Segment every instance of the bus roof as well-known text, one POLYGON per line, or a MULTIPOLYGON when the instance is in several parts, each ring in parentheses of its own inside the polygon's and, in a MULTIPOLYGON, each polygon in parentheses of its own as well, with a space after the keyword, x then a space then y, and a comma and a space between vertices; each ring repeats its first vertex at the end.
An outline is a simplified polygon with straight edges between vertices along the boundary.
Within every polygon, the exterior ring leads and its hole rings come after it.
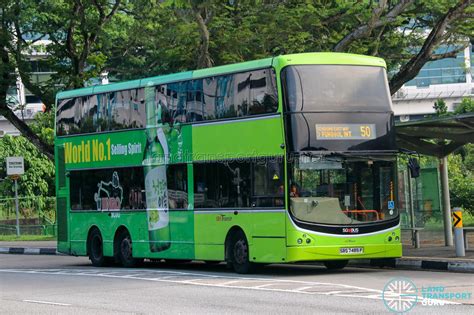
POLYGON ((160 84, 194 79, 218 75, 271 67, 272 66, 279 69, 289 65, 306 64, 321 64, 344 65, 358 65, 386 67, 385 61, 380 58, 354 54, 326 52, 320 53, 307 53, 283 55, 257 60, 196 70, 158 76, 103 85, 99 85, 95 86, 60 92, 56 95, 57 99, 62 99, 108 92, 131 89, 160 84))

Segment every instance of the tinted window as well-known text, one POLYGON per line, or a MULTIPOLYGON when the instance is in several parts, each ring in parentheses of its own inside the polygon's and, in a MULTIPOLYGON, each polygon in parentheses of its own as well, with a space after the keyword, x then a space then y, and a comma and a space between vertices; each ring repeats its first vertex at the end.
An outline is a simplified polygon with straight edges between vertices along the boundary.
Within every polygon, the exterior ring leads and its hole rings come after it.
POLYGON ((182 123, 186 122, 186 109, 188 89, 188 82, 180 82, 176 83, 167 84, 168 100, 168 109, 172 118, 174 124, 176 122, 182 123))
POLYGON ((57 135, 64 135, 69 133, 73 133, 74 127, 74 99, 66 99, 58 101, 56 113, 57 125, 57 135))
POLYGON ((110 130, 124 129, 128 127, 130 123, 130 91, 124 90, 126 91, 121 91, 113 92, 109 94, 109 100, 111 111, 112 118, 111 121, 110 130))
POLYGON ((131 90, 126 90, 88 96, 77 97, 72 99, 62 100, 58 101, 57 116, 57 135, 99 132, 124 129, 139 128, 144 128, 145 124, 145 112, 144 93, 143 89, 133 89, 131 90))
POLYGON ((130 119, 128 128, 144 128, 145 126, 146 115, 145 112, 144 89, 134 89, 130 91, 130 96, 129 111, 130 119))
POLYGON ((81 133, 88 133, 95 132, 96 128, 95 124, 97 119, 97 96, 88 96, 86 97, 82 97, 82 104, 81 117, 82 115, 81 121, 81 125, 80 127, 81 133))
POLYGON ((202 79, 203 85, 203 96, 204 102, 203 106, 204 118, 206 120, 211 120, 216 119, 216 97, 217 81, 214 77, 202 79))
POLYGON ((244 208, 249 207, 250 191, 250 163, 246 162, 233 162, 229 163, 216 163, 194 164, 194 179, 195 191, 194 196, 195 208, 244 208))
POLYGON ((264 69, 244 73, 236 74, 236 81, 237 86, 235 100, 237 116, 255 115, 276 112, 278 106, 277 99, 276 84, 273 72, 271 69, 264 69))
MULTIPOLYGON (((240 117, 272 113, 276 112, 278 108, 276 82, 272 68, 238 73, 165 84, 150 88, 147 93, 147 106, 156 106, 156 112, 159 117, 157 123, 180 123, 240 117)), ((144 128, 146 124, 146 117, 144 89, 131 89, 58 101, 57 122, 57 135, 97 132, 136 128, 144 128), (65 106, 65 102, 73 102, 65 106)))
POLYGON ((282 207, 284 204, 284 190, 283 165, 281 160, 269 160, 253 161, 225 162, 201 163, 194 165, 194 187, 195 191, 194 196, 195 208, 234 208, 263 207, 282 207))
POLYGON ((198 80, 189 81, 188 83, 187 108, 187 121, 189 122, 200 121, 204 119, 204 101, 203 84, 203 80, 202 79, 198 80))
POLYGON ((38 97, 34 95, 26 95, 25 98, 27 104, 34 103, 42 103, 41 99, 38 97))
POLYGON ((79 171, 72 171, 70 174, 70 201, 72 210, 116 210, 139 209, 146 209, 143 172, 143 168, 139 167, 133 168, 100 169, 79 171))
POLYGON ((155 91, 155 105, 159 111, 158 119, 158 123, 168 124, 172 123, 172 115, 170 111, 168 101, 169 103, 170 99, 167 94, 167 85, 159 85, 161 86, 156 86, 155 91))
POLYGON ((227 75, 223 76, 216 77, 216 89, 215 102, 216 118, 228 118, 237 117, 237 114, 235 110, 234 97, 234 75, 227 75))
POLYGON ((101 132, 109 130, 110 121, 111 119, 110 108, 108 102, 108 94, 98 94, 100 95, 92 96, 92 97, 96 99, 97 105, 97 119, 95 123, 95 127, 97 132, 101 132))
POLYGON ((266 69, 207 78, 203 79, 204 105, 203 107, 205 120, 209 120, 249 116, 276 112, 278 106, 276 84, 272 69, 266 69))
POLYGON ((292 66, 286 67, 283 71, 283 77, 285 81, 286 96, 288 105, 290 111, 345 111, 364 110, 391 111, 391 101, 387 81, 385 69, 383 67, 336 65, 303 65, 301 66, 292 66))
POLYGON ((74 112, 73 119, 73 123, 71 127, 70 133, 80 133, 81 128, 82 124, 83 115, 82 112, 83 99, 82 97, 78 97, 74 99, 73 112, 74 112))
POLYGON ((258 161, 253 165, 252 179, 253 177, 252 190, 252 207, 282 207, 284 204, 284 177, 282 160, 274 159, 270 159, 266 160, 258 161))
POLYGON ((181 164, 179 165, 169 165, 167 171, 167 185, 168 189, 169 209, 187 209, 188 207, 187 170, 187 164, 181 164))

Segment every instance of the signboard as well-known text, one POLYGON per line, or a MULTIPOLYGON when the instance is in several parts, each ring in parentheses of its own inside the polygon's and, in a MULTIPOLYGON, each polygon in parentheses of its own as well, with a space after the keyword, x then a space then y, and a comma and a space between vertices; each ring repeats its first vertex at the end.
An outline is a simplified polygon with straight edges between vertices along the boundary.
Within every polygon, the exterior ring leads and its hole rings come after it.
POLYGON ((319 140, 368 140, 376 138, 376 131, 375 124, 315 124, 316 132, 316 139, 319 140))
POLYGON ((24 174, 24 161, 23 157, 8 157, 6 158, 7 174, 8 176, 15 175, 20 175, 24 174))
POLYGON ((463 227, 462 216, 462 212, 460 211, 453 211, 452 214, 453 227, 456 228, 461 228, 463 227))

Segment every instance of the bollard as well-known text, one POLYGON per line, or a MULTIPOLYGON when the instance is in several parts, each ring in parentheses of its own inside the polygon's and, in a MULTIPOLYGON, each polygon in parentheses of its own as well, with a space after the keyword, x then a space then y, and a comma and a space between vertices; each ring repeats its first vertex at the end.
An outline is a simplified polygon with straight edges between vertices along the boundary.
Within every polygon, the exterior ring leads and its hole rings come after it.
POLYGON ((456 256, 459 257, 464 257, 465 255, 464 239, 463 234, 462 213, 462 212, 460 208, 454 208, 452 213, 452 217, 454 230, 454 241, 456 252, 456 256))

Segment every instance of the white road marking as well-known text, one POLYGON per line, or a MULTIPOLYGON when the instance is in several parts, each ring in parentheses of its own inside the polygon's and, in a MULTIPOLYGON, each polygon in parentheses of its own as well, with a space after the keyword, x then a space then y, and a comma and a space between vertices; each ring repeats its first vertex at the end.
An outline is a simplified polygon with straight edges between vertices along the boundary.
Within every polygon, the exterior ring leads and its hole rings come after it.
POLYGON ((187 280, 183 281, 183 283, 195 284, 193 283, 200 281, 205 281, 209 279, 207 278, 199 278, 195 279, 187 280))
POLYGON ((45 301, 31 300, 21 300, 24 302, 33 303, 44 304, 60 306, 69 306, 72 304, 61 303, 45 301))
MULTIPOLYGON (((343 284, 283 279, 279 279, 259 277, 245 277, 226 275, 219 275, 177 271, 144 269, 140 271, 129 269, 111 272, 110 269, 99 273, 97 270, 71 269, 0 269, 0 272, 13 273, 45 274, 52 275, 81 276, 126 279, 161 282, 212 287, 281 292, 314 295, 328 295, 340 297, 361 298, 375 300, 382 300, 382 290, 361 287, 343 284), (278 288, 277 285, 283 285, 290 288, 278 288), (159 277, 148 277, 154 274, 159 275, 159 277), (265 284, 255 286, 256 282, 265 284), (212 282, 203 282, 212 279, 212 282), (336 288, 340 288, 340 290, 333 290, 336 288), (327 290, 322 290, 325 286, 327 290)), ((441 300, 446 304, 463 304, 456 302, 441 300)), ((423 302, 425 298, 419 297, 418 302, 423 302)), ((34 301, 39 303, 44 301, 34 301)))
POLYGON ((228 285, 240 282, 242 280, 230 280, 232 281, 228 281, 221 283, 219 284, 221 285, 228 285))
POLYGON ((269 283, 267 284, 260 285, 253 287, 256 288, 264 288, 275 285, 275 283, 269 283))

